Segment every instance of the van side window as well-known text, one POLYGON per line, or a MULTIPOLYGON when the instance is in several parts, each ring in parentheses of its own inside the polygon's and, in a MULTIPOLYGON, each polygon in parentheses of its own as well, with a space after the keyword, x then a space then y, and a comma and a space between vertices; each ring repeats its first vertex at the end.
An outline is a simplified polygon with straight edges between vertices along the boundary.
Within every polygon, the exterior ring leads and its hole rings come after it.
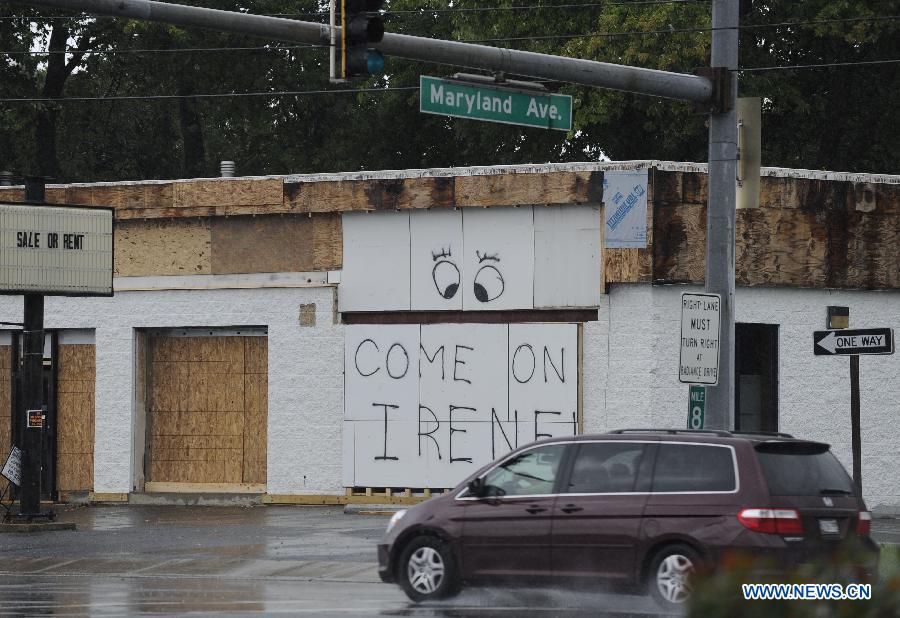
POLYGON ((652 488, 652 492, 688 492, 711 491, 726 492, 736 490, 735 468, 731 449, 721 446, 664 443, 659 445, 652 488))
POLYGON ((644 444, 611 442, 587 442, 580 445, 572 468, 566 493, 620 493, 633 491, 644 448, 644 444))
POLYGON ((557 474, 565 447, 562 443, 535 448, 519 454, 505 461, 487 473, 484 478, 487 494, 492 496, 541 495, 553 493, 557 474))

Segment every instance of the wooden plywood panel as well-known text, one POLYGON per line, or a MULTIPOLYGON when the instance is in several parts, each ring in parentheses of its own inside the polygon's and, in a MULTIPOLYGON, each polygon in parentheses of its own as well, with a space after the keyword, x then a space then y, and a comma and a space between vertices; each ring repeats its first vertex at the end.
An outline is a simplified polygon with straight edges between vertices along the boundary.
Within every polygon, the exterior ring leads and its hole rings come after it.
POLYGON ((585 307, 599 305, 601 286, 600 207, 586 206, 534 207, 534 308, 585 307))
POLYGON ((96 381, 95 348, 94 344, 61 344, 58 349, 57 416, 57 489, 62 492, 69 491, 89 491, 93 489, 93 460, 95 436, 95 385, 96 381))
POLYGON ((267 272, 297 272, 330 270, 340 268, 342 249, 340 215, 326 214, 313 217, 299 215, 214 218, 211 223, 211 266, 213 274, 267 272))
MULTIPOLYGON (((822 286, 826 277, 825 258, 828 243, 824 225, 814 213, 792 210, 760 209, 742 209, 737 212, 736 241, 736 282, 745 285, 795 285, 822 286)), ((691 256, 702 266, 705 260, 700 256, 691 256)))
POLYGON ((117 221, 115 228, 115 276, 148 276, 211 274, 211 235, 209 219, 173 219, 158 221, 117 221))
POLYGON ((457 206, 493 206, 547 204, 574 204, 601 201, 603 172, 551 172, 540 173, 506 174, 456 177, 455 193, 457 206))
POLYGON ((339 303, 341 311, 385 311, 410 309, 410 236, 408 212, 386 212, 377 214, 349 213, 343 215, 343 246, 344 264, 341 277, 339 303))
POLYGON ((422 177, 418 178, 358 180, 284 184, 284 200, 285 208, 294 212, 339 212, 369 210, 386 210, 419 208, 452 207, 454 203, 454 177, 422 177))
POLYGON ((652 281, 691 282, 704 281, 705 271, 706 223, 706 207, 697 205, 683 205, 679 207, 658 206, 654 212, 655 240, 652 246, 653 262, 652 281))
MULTIPOLYGON (((8 345, 1 345, 0 350, 0 468, 5 463, 11 448, 11 420, 10 415, 12 386, 11 381, 11 366, 12 348, 8 345)), ((0 475, 0 491, 8 487, 8 481, 0 475)))
POLYGON ((150 413, 150 482, 205 483, 265 483, 266 463, 267 384, 266 337, 155 337, 151 346, 150 413))
POLYGON ((463 214, 463 227, 464 247, 462 263, 463 278, 463 310, 486 310, 531 309, 534 305, 534 233, 533 210, 530 206, 519 208, 468 209, 463 214))
POLYGON ((411 306, 413 310, 462 310, 462 282, 463 246, 462 214, 459 210, 415 211, 410 213, 410 230, 411 248, 410 252, 411 306))
POLYGON ((276 178, 262 179, 231 179, 195 180, 173 183, 173 209, 204 207, 210 207, 220 214, 251 214, 246 207, 262 207, 261 212, 265 212, 265 207, 281 208, 283 200, 283 180, 276 178))

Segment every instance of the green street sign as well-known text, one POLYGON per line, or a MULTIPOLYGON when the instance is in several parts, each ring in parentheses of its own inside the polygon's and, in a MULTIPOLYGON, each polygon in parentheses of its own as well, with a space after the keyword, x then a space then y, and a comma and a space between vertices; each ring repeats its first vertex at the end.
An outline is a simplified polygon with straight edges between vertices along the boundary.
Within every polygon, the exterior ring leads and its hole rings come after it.
POLYGON ((572 96, 512 89, 488 85, 477 85, 469 83, 420 75, 420 112, 502 123, 568 131, 572 128, 572 96))
POLYGON ((687 428, 693 430, 704 429, 705 419, 705 401, 706 387, 701 385, 691 385, 689 388, 689 410, 687 428))

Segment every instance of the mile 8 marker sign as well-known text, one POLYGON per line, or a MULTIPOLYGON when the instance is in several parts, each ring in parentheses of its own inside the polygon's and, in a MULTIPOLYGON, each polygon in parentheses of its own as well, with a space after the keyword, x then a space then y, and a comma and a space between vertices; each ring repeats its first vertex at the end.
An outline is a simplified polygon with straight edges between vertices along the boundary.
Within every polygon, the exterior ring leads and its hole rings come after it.
POLYGON ((719 356, 720 318, 721 297, 716 294, 682 293, 679 374, 679 382, 693 384, 717 385, 718 380, 719 356))

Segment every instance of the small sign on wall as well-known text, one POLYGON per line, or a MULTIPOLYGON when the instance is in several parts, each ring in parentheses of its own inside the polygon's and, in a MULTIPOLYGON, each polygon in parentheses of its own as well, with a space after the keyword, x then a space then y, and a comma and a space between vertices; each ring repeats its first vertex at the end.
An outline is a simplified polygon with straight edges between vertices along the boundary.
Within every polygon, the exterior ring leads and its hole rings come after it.
POLYGON ((647 169, 630 171, 604 171, 603 201, 605 206, 605 247, 610 248, 647 248, 647 169))
POLYGON ((26 415, 26 427, 30 429, 41 429, 44 425, 44 415, 43 410, 39 409, 27 410, 26 415))

